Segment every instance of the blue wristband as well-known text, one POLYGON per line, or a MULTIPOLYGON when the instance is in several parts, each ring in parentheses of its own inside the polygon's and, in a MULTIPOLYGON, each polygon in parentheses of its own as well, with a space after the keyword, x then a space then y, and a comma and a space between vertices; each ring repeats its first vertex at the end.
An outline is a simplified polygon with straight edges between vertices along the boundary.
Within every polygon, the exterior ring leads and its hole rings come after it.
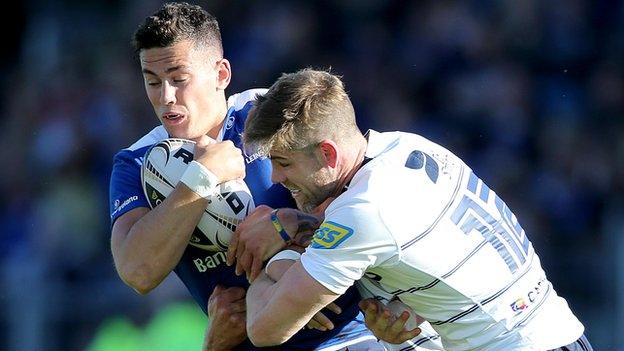
POLYGON ((280 210, 279 209, 275 209, 271 212, 270 217, 271 221, 273 225, 276 230, 280 235, 287 245, 288 244, 289 244, 292 239, 291 238, 285 230, 278 218, 276 213, 280 210))

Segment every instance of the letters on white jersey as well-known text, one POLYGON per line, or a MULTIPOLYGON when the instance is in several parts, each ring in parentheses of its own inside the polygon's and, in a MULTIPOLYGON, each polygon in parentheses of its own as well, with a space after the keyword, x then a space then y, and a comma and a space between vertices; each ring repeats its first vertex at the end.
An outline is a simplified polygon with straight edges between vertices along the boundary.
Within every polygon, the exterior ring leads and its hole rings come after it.
POLYGON ((322 284, 336 293, 341 293, 362 277, 389 295, 398 298, 427 320, 440 335, 446 350, 552 349, 571 343, 582 335, 583 327, 567 306, 566 301, 557 295, 547 278, 527 236, 508 206, 457 157, 444 148, 415 134, 401 133, 378 133, 370 130, 366 156, 372 159, 358 170, 347 190, 328 207, 324 223, 316 233, 312 244, 302 256, 301 261, 307 271, 322 284))

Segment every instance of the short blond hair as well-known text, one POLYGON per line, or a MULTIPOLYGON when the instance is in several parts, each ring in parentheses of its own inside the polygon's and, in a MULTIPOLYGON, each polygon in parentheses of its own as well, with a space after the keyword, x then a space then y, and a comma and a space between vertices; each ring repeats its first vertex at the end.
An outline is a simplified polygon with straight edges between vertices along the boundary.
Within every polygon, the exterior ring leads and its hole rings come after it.
POLYGON ((321 71, 308 68, 293 73, 284 74, 275 82, 264 96, 258 96, 254 106, 250 112, 246 123, 243 137, 245 148, 267 156, 271 150, 303 150, 325 139, 332 139, 339 143, 347 141, 353 136, 361 134, 356 124, 354 109, 342 82, 340 78, 327 71, 321 71))

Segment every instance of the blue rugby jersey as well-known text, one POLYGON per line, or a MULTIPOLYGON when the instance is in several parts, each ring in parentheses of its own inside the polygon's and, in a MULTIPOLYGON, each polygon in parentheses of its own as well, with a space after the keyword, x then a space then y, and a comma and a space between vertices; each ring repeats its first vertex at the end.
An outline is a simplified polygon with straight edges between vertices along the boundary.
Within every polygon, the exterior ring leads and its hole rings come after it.
MULTIPOLYGON (((114 164, 111 177, 109 198, 111 223, 125 213, 135 208, 141 207, 150 208, 142 189, 141 178, 141 167, 145 153, 153 145, 169 136, 163 126, 158 126, 129 147, 122 150, 114 156, 114 164)), ((323 311, 336 327, 332 330, 323 332, 305 329, 296 334, 286 343, 277 347, 267 348, 257 348, 247 340, 235 350, 311 350, 319 348, 331 348, 349 341, 374 338, 365 327, 362 316, 357 305, 360 297, 353 287, 336 301, 343 311, 339 316, 327 310, 323 311)), ((188 245, 180 261, 174 270, 185 285, 201 309, 206 313, 208 299, 217 284, 229 287, 235 286, 248 288, 249 284, 244 276, 235 276, 234 267, 227 266, 225 252, 212 252, 188 245)), ((245 155, 246 169, 245 181, 250 189, 256 205, 264 204, 274 208, 283 207, 297 208, 290 194, 283 186, 271 182, 271 167, 270 160, 266 158, 259 158, 254 155, 245 155)), ((252 89, 228 98, 228 110, 225 122, 217 140, 231 140, 237 147, 242 148, 241 136, 247 115, 257 94, 265 93, 266 89, 252 89)))

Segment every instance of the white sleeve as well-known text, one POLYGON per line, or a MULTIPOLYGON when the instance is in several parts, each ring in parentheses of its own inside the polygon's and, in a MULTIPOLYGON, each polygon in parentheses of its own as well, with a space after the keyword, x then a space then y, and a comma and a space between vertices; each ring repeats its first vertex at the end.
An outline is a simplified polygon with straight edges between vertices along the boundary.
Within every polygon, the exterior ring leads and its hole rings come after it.
POLYGON ((302 265, 313 278, 334 293, 343 294, 355 281, 360 279, 368 268, 377 266, 394 257, 398 257, 399 249, 396 242, 380 218, 376 207, 369 203, 354 203, 350 205, 339 206, 326 214, 325 220, 315 233, 311 244, 301 256, 302 265))

